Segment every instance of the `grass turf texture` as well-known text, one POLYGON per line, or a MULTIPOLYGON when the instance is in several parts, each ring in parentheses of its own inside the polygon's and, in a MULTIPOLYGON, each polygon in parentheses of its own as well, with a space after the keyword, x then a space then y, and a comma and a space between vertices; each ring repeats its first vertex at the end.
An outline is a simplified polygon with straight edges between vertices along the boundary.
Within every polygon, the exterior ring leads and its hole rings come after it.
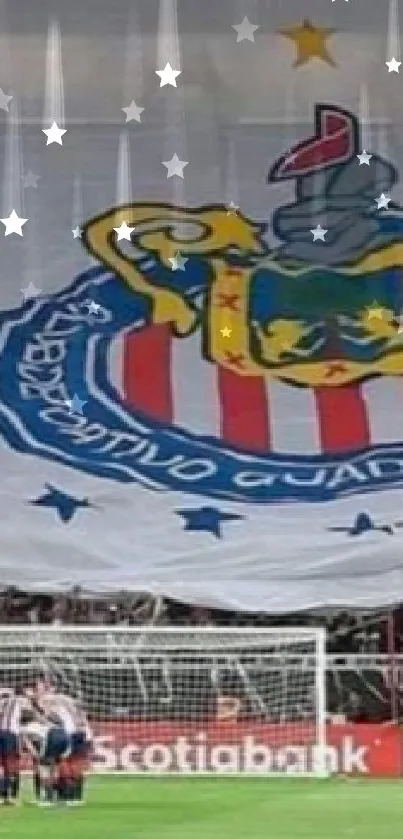
MULTIPOLYGON (((398 781, 285 779, 163 778, 95 778, 88 783, 88 803, 81 809, 41 809, 25 805, 17 809, 0 807, 0 839, 41 839, 44 835, 63 839, 196 839, 268 839, 341 839, 348 836, 357 839, 400 839, 403 835, 403 783, 398 781)), ((23 798, 30 800, 30 791, 25 790, 23 798)))

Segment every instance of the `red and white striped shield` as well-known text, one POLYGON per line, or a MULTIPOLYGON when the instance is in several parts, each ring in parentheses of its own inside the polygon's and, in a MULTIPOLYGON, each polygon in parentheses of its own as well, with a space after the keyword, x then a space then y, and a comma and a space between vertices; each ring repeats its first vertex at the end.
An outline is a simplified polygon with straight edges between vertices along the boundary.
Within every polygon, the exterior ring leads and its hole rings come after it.
POLYGON ((333 454, 361 450, 370 446, 399 442, 402 438, 403 382, 400 377, 379 378, 366 382, 335 387, 299 388, 270 377, 243 376, 203 359, 200 334, 196 333, 186 338, 173 337, 168 325, 158 325, 127 334, 119 340, 119 350, 114 352, 114 379, 118 390, 130 408, 152 419, 183 428, 195 434, 215 437, 227 446, 260 454, 272 452, 292 455, 333 454))

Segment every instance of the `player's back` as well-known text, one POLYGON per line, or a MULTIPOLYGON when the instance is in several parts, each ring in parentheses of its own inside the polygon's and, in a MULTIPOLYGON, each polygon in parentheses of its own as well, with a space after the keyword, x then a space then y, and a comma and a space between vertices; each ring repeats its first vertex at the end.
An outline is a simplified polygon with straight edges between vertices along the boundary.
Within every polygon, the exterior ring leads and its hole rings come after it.
POLYGON ((23 696, 16 695, 14 692, 9 692, 0 696, 0 731, 7 732, 19 733, 21 726, 21 722, 24 711, 28 710, 30 705, 27 699, 23 696))
POLYGON ((66 694, 56 693, 49 693, 41 696, 40 704, 44 714, 56 724, 65 730, 68 734, 72 734, 80 727, 81 713, 74 699, 66 694))
POLYGON ((28 751, 35 756, 40 754, 44 746, 49 730, 49 725, 38 720, 34 720, 22 727, 23 741, 28 751))

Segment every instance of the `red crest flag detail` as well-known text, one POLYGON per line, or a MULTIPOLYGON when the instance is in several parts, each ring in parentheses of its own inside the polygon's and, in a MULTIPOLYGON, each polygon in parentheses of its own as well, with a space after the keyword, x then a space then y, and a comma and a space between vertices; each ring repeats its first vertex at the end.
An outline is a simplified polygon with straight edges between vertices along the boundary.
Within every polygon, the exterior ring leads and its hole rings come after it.
POLYGON ((338 109, 328 109, 320 110, 316 135, 292 148, 286 156, 281 159, 274 179, 279 180, 285 177, 301 177, 316 170, 347 162, 350 158, 358 152, 355 124, 350 115, 338 109))

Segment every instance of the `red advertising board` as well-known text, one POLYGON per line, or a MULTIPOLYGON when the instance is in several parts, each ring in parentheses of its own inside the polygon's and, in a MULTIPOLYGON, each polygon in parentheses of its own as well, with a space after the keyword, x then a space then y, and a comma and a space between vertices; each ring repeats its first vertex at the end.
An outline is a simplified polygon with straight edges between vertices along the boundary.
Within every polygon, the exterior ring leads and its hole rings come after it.
MULTIPOLYGON (((148 722, 105 722, 96 726, 92 767, 94 772, 119 771, 163 774, 168 772, 185 773, 200 772, 269 774, 274 772, 289 773, 305 773, 316 769, 320 756, 314 744, 314 729, 308 724, 277 725, 255 722, 221 722, 192 724, 180 722, 148 722)), ((402 735, 397 727, 372 724, 329 725, 327 733, 326 764, 329 771, 337 774, 388 777, 399 777, 402 773, 402 735)))

